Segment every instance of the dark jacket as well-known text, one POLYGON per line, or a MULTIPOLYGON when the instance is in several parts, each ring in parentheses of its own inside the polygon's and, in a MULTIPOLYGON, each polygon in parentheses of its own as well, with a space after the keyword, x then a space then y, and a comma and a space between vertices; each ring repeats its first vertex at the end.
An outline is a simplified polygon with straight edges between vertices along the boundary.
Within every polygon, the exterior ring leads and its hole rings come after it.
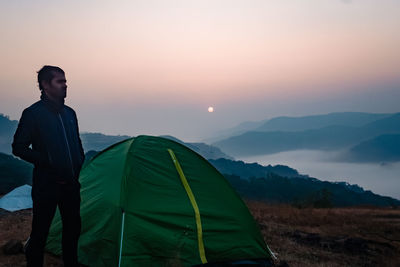
POLYGON ((77 118, 73 109, 61 103, 55 103, 51 101, 43 94, 40 100, 24 110, 15 133, 12 146, 14 154, 22 159, 34 164, 33 179, 33 185, 45 185, 51 183, 77 183, 80 170, 84 160, 84 154, 79 134, 77 118))

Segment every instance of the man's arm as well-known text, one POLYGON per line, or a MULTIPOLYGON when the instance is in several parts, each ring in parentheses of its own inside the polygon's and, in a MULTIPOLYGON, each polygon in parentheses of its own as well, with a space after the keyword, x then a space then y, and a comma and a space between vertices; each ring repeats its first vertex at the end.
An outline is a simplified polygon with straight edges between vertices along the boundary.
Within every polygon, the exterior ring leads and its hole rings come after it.
POLYGON ((24 160, 36 165, 44 165, 48 164, 48 160, 47 155, 40 155, 42 154, 30 148, 30 146, 32 143, 32 138, 34 130, 34 119, 32 115, 28 110, 24 110, 23 112, 16 131, 14 135, 14 139, 12 145, 12 153, 17 156, 24 160))

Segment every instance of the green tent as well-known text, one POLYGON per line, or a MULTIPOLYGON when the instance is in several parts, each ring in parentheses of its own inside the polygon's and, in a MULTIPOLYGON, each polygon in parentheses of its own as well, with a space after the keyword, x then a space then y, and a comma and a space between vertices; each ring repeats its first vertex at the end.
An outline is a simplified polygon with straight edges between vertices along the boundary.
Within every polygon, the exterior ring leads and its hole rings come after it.
MULTIPOLYGON (((165 138, 148 136, 141 136, 125 140, 110 147, 95 156, 82 170, 80 175, 81 189, 81 207, 82 229, 79 241, 79 262, 91 266, 188 266, 206 263, 229 262, 247 259, 271 259, 271 253, 264 241, 257 225, 246 206, 224 177, 206 160, 196 153, 181 144, 165 138)), ((52 253, 61 254, 61 221, 58 211, 51 226, 46 248, 52 253)))

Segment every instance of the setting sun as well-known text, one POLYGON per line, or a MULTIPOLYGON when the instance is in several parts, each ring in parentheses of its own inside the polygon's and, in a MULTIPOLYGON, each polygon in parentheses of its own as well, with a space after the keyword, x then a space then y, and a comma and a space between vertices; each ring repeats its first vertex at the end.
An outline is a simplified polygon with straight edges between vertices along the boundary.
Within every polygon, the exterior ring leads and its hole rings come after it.
POLYGON ((209 108, 208 106, 208 112, 211 113, 214 111, 214 108, 210 106, 209 108))

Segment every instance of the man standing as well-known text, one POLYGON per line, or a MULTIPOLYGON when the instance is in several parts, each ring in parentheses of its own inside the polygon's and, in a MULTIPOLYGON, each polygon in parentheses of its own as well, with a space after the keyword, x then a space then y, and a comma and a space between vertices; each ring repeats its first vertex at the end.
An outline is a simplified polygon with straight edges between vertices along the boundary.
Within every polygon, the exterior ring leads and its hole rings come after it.
POLYGON ((64 104, 67 88, 65 74, 61 68, 53 66, 44 66, 38 73, 38 81, 41 94, 41 100, 35 103, 23 111, 18 127, 15 133, 12 146, 13 154, 34 165, 32 184, 33 216, 31 234, 26 249, 27 266, 43 266, 44 249, 51 223, 58 205, 63 224, 62 239, 63 262, 65 266, 78 266, 77 255, 77 246, 81 228, 80 209, 80 185, 78 179, 80 170, 84 160, 84 154, 79 134, 77 119, 74 110, 64 104))

